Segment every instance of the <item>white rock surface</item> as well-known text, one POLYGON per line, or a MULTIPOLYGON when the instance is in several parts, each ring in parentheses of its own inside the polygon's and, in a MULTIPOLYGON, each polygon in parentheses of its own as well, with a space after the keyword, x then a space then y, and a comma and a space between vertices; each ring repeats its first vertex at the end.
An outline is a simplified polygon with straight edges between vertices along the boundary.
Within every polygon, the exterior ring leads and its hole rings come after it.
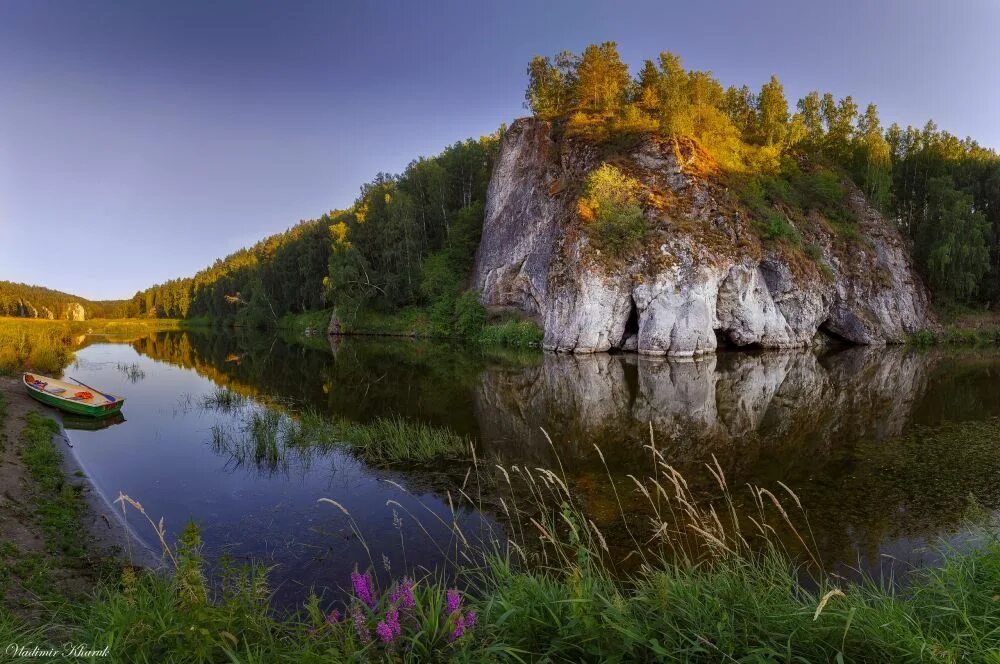
POLYGON ((472 278, 485 306, 518 309, 544 324, 544 349, 584 353, 620 348, 650 355, 690 356, 716 350, 719 338, 732 345, 783 348, 810 345, 821 330, 854 343, 873 345, 903 341, 908 334, 934 325, 926 290, 913 268, 902 237, 892 225, 868 204, 861 192, 848 183, 850 204, 858 220, 859 240, 846 253, 832 232, 809 237, 823 255, 805 267, 766 247, 748 229, 747 220, 720 203, 721 185, 686 173, 674 147, 648 139, 630 154, 629 173, 650 188, 673 192, 677 200, 668 210, 647 210, 650 231, 644 255, 614 268, 597 261, 576 216, 576 203, 585 174, 600 162, 592 147, 566 139, 556 144, 548 122, 529 118, 516 121, 504 136, 489 188, 483 233, 472 278), (629 320, 637 319, 637 329, 627 329, 629 320))

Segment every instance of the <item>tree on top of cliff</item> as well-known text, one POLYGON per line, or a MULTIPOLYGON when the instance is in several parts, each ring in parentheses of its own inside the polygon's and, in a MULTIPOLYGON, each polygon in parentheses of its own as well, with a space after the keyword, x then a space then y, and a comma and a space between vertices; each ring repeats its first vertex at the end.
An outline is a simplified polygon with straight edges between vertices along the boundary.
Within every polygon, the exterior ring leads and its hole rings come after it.
MULTIPOLYGON (((772 192, 757 209, 762 223, 785 213, 769 206, 790 204, 779 192, 794 192, 800 185, 831 180, 819 173, 803 179, 788 161, 809 161, 809 171, 830 171, 831 176, 854 179, 876 207, 893 217, 912 242, 920 269, 937 296, 964 301, 1000 301, 1000 156, 970 139, 961 140, 929 123, 921 130, 894 125, 883 131, 876 106, 870 103, 862 114, 851 95, 838 100, 830 93, 810 92, 798 101, 792 114, 779 79, 773 75, 755 95, 747 85, 725 89, 710 72, 685 69, 678 55, 663 51, 656 61, 645 60, 636 81, 630 77, 613 42, 588 47, 581 58, 563 51, 554 61, 538 56, 529 65, 526 104, 538 118, 565 122, 566 134, 610 145, 620 138, 645 134, 696 139, 735 180, 731 183, 739 190, 772 192), (952 189, 967 196, 949 197, 942 183, 931 185, 934 178, 951 177, 952 189), (961 264, 962 278, 951 272, 961 264)), ((830 210, 843 226, 851 213, 830 210)))

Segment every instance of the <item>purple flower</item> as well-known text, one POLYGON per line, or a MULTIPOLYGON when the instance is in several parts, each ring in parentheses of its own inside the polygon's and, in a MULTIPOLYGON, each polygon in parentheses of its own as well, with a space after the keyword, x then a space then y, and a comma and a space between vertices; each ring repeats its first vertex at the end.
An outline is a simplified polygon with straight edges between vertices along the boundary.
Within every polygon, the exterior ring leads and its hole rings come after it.
POLYGON ((367 572, 363 575, 355 571, 351 576, 354 593, 360 600, 370 607, 374 607, 376 602, 374 595, 371 577, 367 572))
POLYGON ((474 628, 476 623, 477 617, 477 613, 473 610, 471 610, 466 613, 465 620, 465 627, 470 630, 474 628))
POLYGON ((452 614, 460 610, 461 603, 461 597, 457 589, 449 589, 446 594, 447 598, 447 613, 452 614))
POLYGON ((390 625, 389 625, 384 621, 379 621, 376 628, 376 633, 383 642, 387 644, 391 643, 394 639, 395 635, 390 625))
POLYGON ((401 635, 401 630, 399 610, 396 608, 391 608, 386 615, 386 624, 390 627, 393 634, 397 636, 401 635))
POLYGON ((449 641, 454 641, 460 638, 464 635, 466 626, 464 617, 460 614, 458 614, 455 620, 455 628, 449 638, 449 641))
POLYGON ((354 606, 351 611, 351 615, 353 619, 356 633, 361 641, 365 644, 370 643, 371 637, 365 622, 365 617, 361 610, 354 606))
POLYGON ((325 620, 327 624, 335 624, 339 622, 341 617, 339 610, 335 609, 326 615, 325 620))
POLYGON ((415 604, 413 592, 413 582, 409 579, 404 579, 391 594, 390 599, 392 604, 406 609, 413 608, 415 604))

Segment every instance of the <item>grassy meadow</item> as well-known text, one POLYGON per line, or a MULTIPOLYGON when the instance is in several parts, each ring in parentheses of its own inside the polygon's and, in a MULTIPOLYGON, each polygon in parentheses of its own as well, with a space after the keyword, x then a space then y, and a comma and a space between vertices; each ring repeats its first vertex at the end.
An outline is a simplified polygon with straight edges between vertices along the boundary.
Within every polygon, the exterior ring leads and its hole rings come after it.
POLYGON ((0 375, 15 375, 25 371, 35 371, 45 374, 57 374, 72 362, 74 353, 85 341, 87 335, 103 335, 126 338, 160 330, 180 329, 180 321, 164 319, 116 319, 81 321, 54 320, 0 317, 0 375))

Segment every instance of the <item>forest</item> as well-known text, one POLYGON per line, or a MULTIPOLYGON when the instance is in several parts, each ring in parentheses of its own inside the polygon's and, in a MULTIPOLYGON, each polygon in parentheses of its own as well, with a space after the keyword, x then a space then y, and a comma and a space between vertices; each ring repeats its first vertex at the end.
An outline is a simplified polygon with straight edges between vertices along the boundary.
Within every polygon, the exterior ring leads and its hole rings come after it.
POLYGON ((99 318, 120 318, 126 315, 125 303, 120 301, 92 301, 76 296, 42 287, 0 280, 0 316, 54 319, 70 319, 70 306, 76 304, 81 305, 86 319, 99 318))
MULTIPOLYGON (((782 204, 797 200, 830 201, 840 179, 850 178, 905 233, 920 271, 939 304, 988 307, 1000 298, 1000 156, 969 138, 960 139, 928 121, 922 128, 883 125, 874 102, 861 108, 853 98, 812 91, 792 105, 775 75, 758 89, 723 85, 711 72, 685 69, 679 56, 668 52, 646 61, 634 77, 612 41, 587 47, 580 55, 565 51, 552 57, 537 56, 528 64, 525 106, 536 116, 553 122, 558 132, 601 145, 609 155, 648 135, 696 140, 716 161, 747 209, 761 211, 760 233, 768 239, 794 234, 794 222, 780 213, 782 204)), ((331 211, 220 260, 194 275, 150 287, 121 303, 92 303, 60 293, 18 285, 0 285, 0 315, 35 315, 44 308, 58 318, 68 301, 80 301, 91 315, 199 319, 261 327, 277 325, 283 316, 336 306, 343 317, 370 310, 390 313, 412 306, 427 311, 437 332, 463 335, 482 323, 484 313, 466 284, 480 235, 488 181, 504 127, 491 135, 457 142, 435 157, 415 159, 399 176, 381 173, 364 185, 350 209, 331 211)))

